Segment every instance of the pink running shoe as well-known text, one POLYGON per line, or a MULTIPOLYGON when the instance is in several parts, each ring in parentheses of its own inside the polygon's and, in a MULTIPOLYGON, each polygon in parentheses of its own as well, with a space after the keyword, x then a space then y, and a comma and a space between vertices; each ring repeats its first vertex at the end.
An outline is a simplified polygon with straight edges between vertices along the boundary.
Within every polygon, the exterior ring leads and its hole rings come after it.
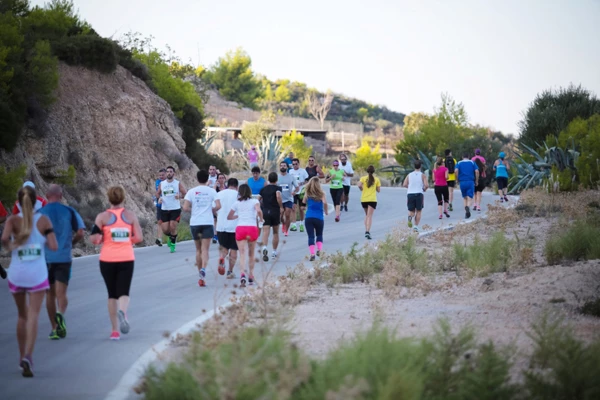
POLYGON ((120 333, 117 331, 113 331, 110 336, 110 340, 120 340, 120 333))

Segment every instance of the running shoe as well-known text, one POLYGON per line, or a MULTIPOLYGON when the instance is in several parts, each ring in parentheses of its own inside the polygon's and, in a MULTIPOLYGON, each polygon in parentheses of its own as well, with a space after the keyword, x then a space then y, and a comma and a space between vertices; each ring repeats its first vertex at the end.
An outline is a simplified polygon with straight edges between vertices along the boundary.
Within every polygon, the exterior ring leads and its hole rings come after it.
POLYGON ((413 217, 409 215, 408 218, 408 227, 411 228, 413 227, 412 219, 413 217))
POLYGON ((478 210, 477 209, 477 205, 474 205, 473 208, 474 211, 478 210))
POLYGON ((477 211, 480 212, 482 211, 480 206, 477 206, 477 211))
POLYGON ((120 340, 120 333, 117 331, 113 331, 110 336, 110 340, 120 340))
POLYGON ((126 334, 130 331, 130 327, 129 323, 125 314, 122 310, 119 310, 118 313, 119 325, 121 333, 126 334))
POLYGON ((276 251, 273 251, 271 257, 273 259, 277 258, 278 255, 276 251))
POLYGON ((340 216, 336 216, 335 218, 335 222, 339 222, 340 220, 340 216))
POLYGON ((453 211, 453 207, 451 203, 449 203, 448 210, 449 211, 453 211))
POLYGON ((248 279, 248 285, 250 286, 254 285, 255 280, 253 276, 251 274, 248 279))
POLYGON ((504 199, 501 195, 500 197, 500 202, 503 203, 504 201, 504 199))
POLYGON ((64 339, 67 335, 66 322, 64 316, 59 312, 57 312, 55 317, 55 321, 57 324, 56 332, 59 337, 64 339))
POLYGON ((347 212, 348 212, 348 208, 346 203, 344 206, 344 211, 347 212))
POLYGON ((234 272, 232 271, 227 271, 227 275, 226 278, 229 279, 234 279, 236 277, 234 272))
POLYGON ((304 232, 304 225, 302 224, 300 224, 300 229, 299 227, 300 232, 304 232))
POLYGON ((60 338, 56 331, 57 330, 52 330, 49 335, 48 338, 51 340, 59 340, 60 338))
POLYGON ((509 200, 507 196, 504 196, 504 201, 506 202, 510 201, 509 200))
POLYGON ((246 287, 246 278, 245 274, 242 274, 240 280, 240 287, 246 287))
POLYGON ((220 275, 224 275, 225 273, 225 261, 223 257, 220 257, 219 260, 218 268, 218 272, 220 275))
POLYGON ((465 218, 467 219, 471 217, 471 215, 470 208, 467 206, 465 206, 465 213, 466 211, 465 218))
POLYGON ((199 272, 199 279, 198 284, 201 288, 202 287, 206 286, 205 277, 206 275, 205 270, 203 267, 199 272))
POLYGON ((6 279, 7 278, 7 274, 5 269, 0 265, 0 276, 2 279, 6 279))
MULTIPOLYGON (((264 248, 263 248, 262 252, 263 256, 263 260, 264 262, 268 262, 269 260, 268 251, 266 247, 264 248)), ((275 252, 274 253, 275 255, 275 252)))
POLYGON ((314 254, 312 255, 310 255, 310 257, 309 261, 315 261, 315 257, 316 258, 314 254))
POLYGON ((367 238, 369 240, 373 239, 371 237, 370 232, 365 232, 365 238, 367 238))
POLYGON ((416 224, 413 229, 415 232, 420 232, 420 229, 416 224))
POLYGON ((25 377, 32 377, 34 376, 33 371, 33 363, 31 357, 32 356, 26 356, 21 360, 20 365, 21 369, 22 367, 22 376, 25 377))
POLYGON ((450 216, 448 212, 446 211, 444 211, 444 215, 448 218, 450 218, 450 216))
POLYGON ((295 232, 296 230, 297 232, 297 227, 296 225, 292 225, 290 228, 290 230, 295 232))
POLYGON ((316 254, 319 258, 321 256, 321 252, 322 251, 318 250, 317 249, 316 254))
POLYGON ((212 243, 215 244, 218 242, 218 238, 217 235, 214 235, 212 239, 212 243))
POLYGON ((288 235, 289 231, 287 229, 284 233, 284 236, 287 237, 288 237, 288 235))
POLYGON ((159 246, 159 247, 163 247, 161 246, 163 245, 161 240, 158 237, 155 241, 155 244, 159 246))
POLYGON ((443 215, 441 213, 439 216, 439 219, 443 219, 443 215))

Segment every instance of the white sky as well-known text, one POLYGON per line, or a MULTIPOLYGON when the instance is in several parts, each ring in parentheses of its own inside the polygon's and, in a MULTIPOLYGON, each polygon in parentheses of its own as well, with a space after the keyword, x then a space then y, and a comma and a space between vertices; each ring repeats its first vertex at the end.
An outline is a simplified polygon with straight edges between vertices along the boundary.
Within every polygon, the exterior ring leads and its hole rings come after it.
MULTIPOLYGON (((440 93, 446 92, 465 105, 471 122, 489 126, 507 133, 518 133, 517 122, 535 95, 545 89, 578 83, 600 96, 600 0, 412 0, 306 0, 300 1, 254 0, 155 0, 74 0, 80 16, 89 22, 100 35, 118 37, 129 31, 155 37, 155 45, 160 48, 168 43, 182 59, 209 66, 229 50, 242 46, 252 57, 253 69, 273 80, 286 79, 299 81, 322 90, 328 89, 406 113, 417 111, 431 112, 440 102, 440 93)), ((42 5, 44 1, 32 0, 31 5, 42 5)))

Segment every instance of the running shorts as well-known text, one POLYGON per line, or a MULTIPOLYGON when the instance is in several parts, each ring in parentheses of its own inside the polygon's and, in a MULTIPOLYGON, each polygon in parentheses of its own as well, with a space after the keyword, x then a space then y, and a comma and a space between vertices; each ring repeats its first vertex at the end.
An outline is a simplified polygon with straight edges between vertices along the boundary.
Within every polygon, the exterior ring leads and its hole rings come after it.
POLYGON ((267 210, 263 210, 263 217, 264 221, 263 226, 276 226, 280 225, 281 221, 280 209, 265 209, 267 210))
POLYGON ((367 209, 369 207, 376 209, 377 205, 377 202, 361 202, 362 207, 365 209, 367 209))
POLYGON ((486 186, 485 180, 481 178, 480 178, 478 182, 478 184, 475 188, 475 191, 478 192, 483 192, 486 186))
POLYGON ((134 261, 116 262, 108 262, 100 261, 100 268, 107 290, 109 299, 117 299, 123 296, 129 296, 129 294, 134 268, 134 261))
POLYGON ((330 188, 330 192, 334 205, 335 206, 340 205, 343 192, 343 188, 340 188, 336 189, 330 188))
POLYGON ((448 188, 449 187, 454 188, 456 185, 456 181, 454 180, 450 181, 447 181, 448 188))
POLYGON ((162 222, 167 222, 174 221, 178 222, 180 221, 181 213, 181 209, 176 209, 178 210, 161 210, 161 218, 162 222))
POLYGON ((161 213, 161 209, 160 207, 156 207, 156 219, 157 221, 161 221, 162 223, 161 213))
POLYGON ((414 210, 420 211, 422 210, 424 202, 424 197, 422 193, 412 193, 407 195, 407 206, 409 211, 416 211, 414 210))
POLYGON ((283 207, 286 208, 293 209, 294 202, 293 201, 283 202, 283 207))
POLYGON ((460 183, 460 187, 461 193, 463 198, 468 197, 473 198, 474 196, 475 186, 474 181, 461 181, 460 183))
POLYGON ((237 252, 238 248, 236 240, 236 234, 233 232, 217 232, 218 241, 220 246, 228 250, 233 250, 237 252))
POLYGON ((71 270, 72 262, 66 263, 47 263, 48 271, 48 280, 50 285, 55 284, 56 280, 67 285, 68 285, 71 275, 71 270))
POLYGON ((214 235, 214 226, 212 225, 199 225, 197 226, 190 226, 191 233, 193 240, 208 239, 212 239, 214 235))
POLYGON ((300 205, 302 207, 306 207, 306 206, 303 202, 301 197, 299 196, 301 195, 294 195, 294 204, 300 205))
POLYGON ((50 288, 48 279, 45 279, 41 284, 35 285, 37 286, 27 288, 14 285, 14 284, 9 281, 8 282, 9 289, 11 293, 22 293, 20 292, 33 293, 47 290, 50 288))
POLYGON ((343 185, 343 192, 345 196, 348 196, 350 191, 350 185, 343 185))
POLYGON ((438 205, 442 205, 443 202, 448 203, 449 201, 449 191, 448 186, 434 186, 434 192, 436 196, 437 202, 438 200, 438 205))
POLYGON ((259 236, 259 232, 258 227, 254 226, 236 226, 235 239, 238 241, 247 240, 253 242, 257 240, 259 236))
POLYGON ((504 177, 497 177, 496 180, 497 181, 498 191, 500 191, 508 187, 508 178, 504 177))

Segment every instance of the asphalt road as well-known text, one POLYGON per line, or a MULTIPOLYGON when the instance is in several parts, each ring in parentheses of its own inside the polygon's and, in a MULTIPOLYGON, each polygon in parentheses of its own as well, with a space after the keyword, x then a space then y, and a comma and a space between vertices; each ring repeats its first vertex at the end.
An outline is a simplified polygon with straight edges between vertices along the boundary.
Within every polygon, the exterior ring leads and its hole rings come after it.
MULTIPOLYGON (((156 343, 164 339, 164 332, 171 332, 215 307, 228 301, 230 294, 223 284, 230 281, 216 274, 217 245, 211 245, 208 287, 198 288, 193 242, 178 243, 176 254, 170 254, 166 246, 137 249, 129 313, 131 331, 118 342, 109 341, 110 327, 106 303, 107 293, 99 271, 97 255, 74 259, 72 278, 69 287, 69 306, 66 316, 68 335, 64 340, 52 341, 47 338, 50 326, 44 305, 40 317, 38 338, 33 357, 35 378, 31 379, 22 378, 18 367, 19 357, 15 331, 17 316, 16 308, 5 281, 1 281, 0 302, 0 399, 63 399, 104 399, 138 358, 156 343)), ((341 222, 335 224, 333 212, 326 217, 324 237, 324 251, 348 250, 354 242, 364 243, 364 214, 359 202, 360 192, 353 186, 351 193, 349 212, 342 212, 341 222)), ((398 225, 406 226, 406 189, 382 188, 371 231, 374 240, 385 238, 385 234, 398 225)), ((280 245, 280 258, 273 271, 277 275, 285 273, 286 267, 296 265, 308 253, 306 233, 290 232, 289 237, 280 236, 286 242, 280 245)), ((464 220, 464 211, 459 191, 455 191, 454 210, 449 219, 438 220, 437 205, 433 191, 429 189, 425 195, 425 207, 421 224, 438 228, 464 220)), ((483 215, 487 205, 498 198, 484 192, 483 212, 473 212, 473 219, 483 215)), ((256 281, 261 282, 261 266, 257 263, 256 281)))

